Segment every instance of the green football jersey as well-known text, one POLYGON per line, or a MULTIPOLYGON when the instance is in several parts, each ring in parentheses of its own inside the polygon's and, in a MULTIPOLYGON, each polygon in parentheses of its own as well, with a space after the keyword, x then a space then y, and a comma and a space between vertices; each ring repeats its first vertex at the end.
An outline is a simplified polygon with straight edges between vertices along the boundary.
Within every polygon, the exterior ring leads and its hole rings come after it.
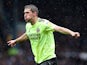
POLYGON ((53 31, 54 33, 53 25, 51 25, 49 21, 45 19, 38 18, 37 22, 33 25, 30 24, 32 23, 27 23, 26 26, 26 33, 31 43, 31 46, 33 54, 34 54, 36 63, 41 63, 42 62, 50 59, 56 57, 55 50, 55 45, 53 31))

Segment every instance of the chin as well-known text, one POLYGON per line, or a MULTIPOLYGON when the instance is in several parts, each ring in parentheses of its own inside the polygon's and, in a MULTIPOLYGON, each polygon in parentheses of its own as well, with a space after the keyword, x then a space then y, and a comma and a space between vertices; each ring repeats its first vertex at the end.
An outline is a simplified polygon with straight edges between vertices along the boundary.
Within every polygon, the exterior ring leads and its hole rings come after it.
POLYGON ((29 22, 31 20, 26 20, 24 21, 29 22))

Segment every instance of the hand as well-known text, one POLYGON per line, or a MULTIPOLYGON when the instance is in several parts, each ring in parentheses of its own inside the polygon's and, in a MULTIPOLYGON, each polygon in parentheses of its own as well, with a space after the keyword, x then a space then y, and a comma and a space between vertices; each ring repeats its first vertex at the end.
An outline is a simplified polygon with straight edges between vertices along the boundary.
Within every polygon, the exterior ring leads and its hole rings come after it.
POLYGON ((79 32, 75 32, 71 35, 76 38, 80 37, 80 33, 79 32))
POLYGON ((16 40, 11 40, 7 42, 9 44, 7 45, 12 47, 16 45, 16 40))

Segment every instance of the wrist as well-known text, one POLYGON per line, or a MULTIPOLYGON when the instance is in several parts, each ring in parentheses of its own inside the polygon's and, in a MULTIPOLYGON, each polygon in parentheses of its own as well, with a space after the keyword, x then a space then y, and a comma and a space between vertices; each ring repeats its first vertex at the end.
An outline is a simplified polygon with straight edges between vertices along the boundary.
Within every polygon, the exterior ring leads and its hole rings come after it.
POLYGON ((14 41, 16 44, 18 42, 16 38, 14 41))
POLYGON ((75 36, 75 32, 73 32, 72 31, 71 36, 75 36))

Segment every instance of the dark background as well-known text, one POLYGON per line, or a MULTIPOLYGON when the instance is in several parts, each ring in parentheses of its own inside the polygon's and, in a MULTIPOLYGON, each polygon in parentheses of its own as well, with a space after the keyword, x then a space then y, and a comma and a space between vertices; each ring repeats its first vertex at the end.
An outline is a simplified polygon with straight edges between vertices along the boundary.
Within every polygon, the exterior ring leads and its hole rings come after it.
POLYGON ((58 59, 58 65, 87 65, 87 0, 0 0, 0 65, 33 65, 34 63, 30 45, 28 41, 18 44, 13 48, 12 48, 7 45, 7 41, 11 39, 14 39, 20 36, 25 30, 25 24, 26 24, 23 17, 23 12, 24 6, 28 4, 32 4, 36 5, 39 9, 39 17, 47 19, 56 24, 60 26, 62 26, 71 29, 71 30, 80 32, 81 36, 80 38, 76 39, 68 35, 64 35, 57 32, 54 33, 55 37, 56 47, 56 52, 58 59), (12 49, 15 49, 14 53, 12 54, 12 49), (11 51, 9 52, 10 49, 11 51), (10 53, 11 52, 11 55, 10 53))

